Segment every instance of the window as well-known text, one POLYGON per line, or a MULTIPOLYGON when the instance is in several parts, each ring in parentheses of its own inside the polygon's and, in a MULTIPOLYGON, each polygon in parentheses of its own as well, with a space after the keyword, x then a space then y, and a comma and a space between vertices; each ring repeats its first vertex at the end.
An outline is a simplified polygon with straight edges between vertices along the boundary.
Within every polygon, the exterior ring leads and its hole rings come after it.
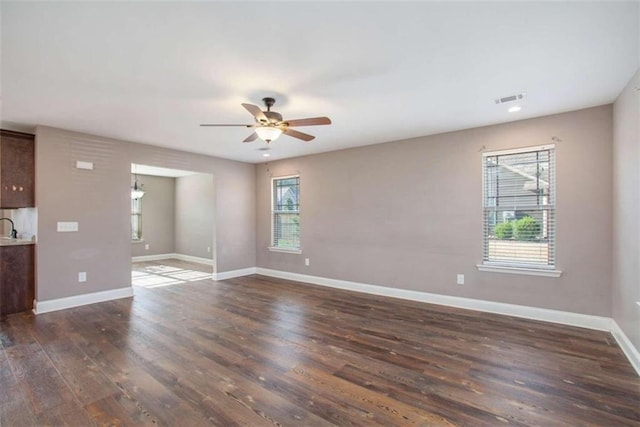
POLYGON ((525 269, 554 270, 555 260, 555 149, 553 145, 487 153, 483 154, 483 188, 484 234, 483 265, 521 268, 525 269))
POLYGON ((300 204, 299 197, 300 191, 300 181, 299 176, 287 176, 289 177, 272 178, 272 240, 271 244, 273 249, 280 249, 294 251, 300 251, 300 216, 299 212, 300 204))
POLYGON ((134 199, 132 197, 131 202, 131 222, 132 240, 140 240, 142 237, 142 199, 138 198, 134 199))

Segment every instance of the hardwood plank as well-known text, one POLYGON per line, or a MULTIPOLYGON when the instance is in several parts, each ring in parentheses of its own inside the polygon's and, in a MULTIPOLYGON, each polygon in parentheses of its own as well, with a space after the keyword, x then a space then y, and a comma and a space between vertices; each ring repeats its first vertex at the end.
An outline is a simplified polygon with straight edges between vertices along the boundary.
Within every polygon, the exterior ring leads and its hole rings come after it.
MULTIPOLYGON (((173 391, 173 396, 200 413, 216 425, 260 425, 267 420, 270 426, 274 417, 295 415, 300 419, 310 418, 296 414, 296 409, 284 399, 279 399, 266 391, 239 378, 229 379, 234 374, 225 370, 224 366, 213 363, 208 359, 189 353, 176 353, 174 349, 182 349, 182 345, 165 344, 162 339, 171 335, 147 337, 137 333, 135 339, 126 346, 127 354, 133 356, 131 361, 141 369, 144 375, 173 391), (197 367, 195 374, 184 370, 185 366, 197 367), (285 407, 279 415, 276 411, 280 404, 285 407), (266 408, 272 413, 267 415, 266 408)), ((132 371, 121 372, 117 366, 108 367, 116 376, 118 382, 128 394, 140 401, 155 418, 172 426, 175 421, 162 419, 161 411, 145 396, 149 391, 141 390, 139 384, 134 390, 130 384, 138 384, 140 379, 131 379, 132 371), (139 395, 140 390, 144 395, 139 395)), ((113 334, 114 325, 108 326, 101 322, 98 314, 93 326, 105 334, 107 342, 116 347, 122 345, 117 340, 117 334, 113 334)), ((319 425, 319 420, 315 420, 314 424, 319 425)), ((111 306, 110 312, 115 312, 111 306)))
POLYGON ((37 425, 35 417, 32 412, 31 407, 26 400, 17 400, 15 401, 11 401, 0 406, 0 426, 19 427, 25 426, 26 427, 32 427, 37 425))
MULTIPOLYGON (((84 341, 85 351, 95 360, 99 360, 98 364, 104 375, 118 387, 122 393, 133 399, 145 414, 149 414, 152 419, 163 425, 178 425, 182 423, 196 425, 203 422, 206 418, 194 410, 178 396, 146 372, 143 368, 148 361, 145 357, 128 349, 122 351, 110 342, 108 336, 114 333, 115 329, 106 329, 101 322, 94 321, 86 323, 74 323, 80 334, 98 334, 101 338, 95 341, 84 341)), ((110 339, 122 339, 120 336, 110 339)))
POLYGON ((79 426, 90 427, 96 425, 94 421, 90 416, 86 410, 77 403, 74 402, 57 406, 46 411, 36 415, 36 425, 49 426, 62 426, 75 427, 79 426))
POLYGON ((31 404, 33 411, 36 415, 60 405, 75 402, 75 397, 38 343, 14 346, 7 349, 7 356, 17 379, 31 404))
POLYGON ((20 386, 12 371, 5 351, 2 345, 0 345, 0 405, 6 404, 13 401, 23 400, 24 396, 20 386))
POLYGON ((23 426, 35 425, 35 418, 32 412, 31 405, 27 402, 25 394, 20 384, 14 374, 11 368, 3 345, 0 342, 0 426, 23 426))
POLYGON ((94 422, 99 425, 106 426, 136 425, 145 426, 157 426, 159 421, 143 408, 132 398, 124 393, 118 393, 93 402, 85 406, 85 410, 94 422))
POLYGON ((368 419, 382 425, 430 425, 451 426, 455 425, 444 416, 439 415, 431 411, 422 411, 413 405, 409 405, 390 397, 384 393, 373 392, 368 388, 342 378, 311 367, 299 366, 292 370, 288 375, 303 379, 307 383, 313 384, 315 389, 319 389, 328 394, 334 395, 343 402, 348 402, 365 413, 368 419))
POLYGON ((44 318, 40 323, 38 338, 39 343, 43 348, 45 352, 75 396, 79 403, 83 405, 101 399, 119 392, 118 388, 106 378, 96 363, 83 351, 79 348, 75 340, 75 335, 66 330, 62 326, 67 324, 62 321, 60 313, 55 313, 55 315, 44 318))
POLYGON ((390 425, 640 426, 640 380, 609 333, 485 313, 355 293, 254 275, 225 281, 193 280, 197 272, 210 272, 209 266, 173 260, 138 263, 134 267, 147 283, 171 280, 178 284, 153 288, 137 288, 135 297, 41 315, 13 314, 0 323, 0 425, 209 425, 228 426, 309 425, 390 425))

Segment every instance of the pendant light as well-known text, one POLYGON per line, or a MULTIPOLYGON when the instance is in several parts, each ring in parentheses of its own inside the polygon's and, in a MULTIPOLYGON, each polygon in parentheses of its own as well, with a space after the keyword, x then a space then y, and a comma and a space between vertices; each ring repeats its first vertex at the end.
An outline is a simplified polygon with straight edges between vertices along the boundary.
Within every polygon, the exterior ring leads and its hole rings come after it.
POLYGON ((137 165, 134 165, 134 184, 131 188, 131 198, 135 200, 135 199, 139 199, 143 197, 145 193, 143 189, 143 184, 138 184, 137 179, 137 165))

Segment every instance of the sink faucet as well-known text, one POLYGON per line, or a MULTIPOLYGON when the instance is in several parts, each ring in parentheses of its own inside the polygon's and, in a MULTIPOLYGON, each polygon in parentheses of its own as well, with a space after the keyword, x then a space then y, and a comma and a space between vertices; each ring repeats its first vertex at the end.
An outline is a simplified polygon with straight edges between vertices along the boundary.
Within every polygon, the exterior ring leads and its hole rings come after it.
POLYGON ((14 223, 11 219, 7 218, 0 218, 0 222, 2 220, 6 220, 10 222, 11 223, 11 227, 10 238, 15 239, 17 239, 17 231, 15 228, 14 223))

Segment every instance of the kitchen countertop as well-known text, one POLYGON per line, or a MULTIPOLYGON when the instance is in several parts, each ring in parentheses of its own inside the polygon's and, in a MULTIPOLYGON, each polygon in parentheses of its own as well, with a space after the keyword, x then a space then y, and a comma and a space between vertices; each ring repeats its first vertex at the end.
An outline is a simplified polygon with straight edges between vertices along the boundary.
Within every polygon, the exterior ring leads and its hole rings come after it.
POLYGON ((0 247, 5 246, 26 245, 30 245, 35 244, 35 240, 18 239, 0 238, 0 247))

